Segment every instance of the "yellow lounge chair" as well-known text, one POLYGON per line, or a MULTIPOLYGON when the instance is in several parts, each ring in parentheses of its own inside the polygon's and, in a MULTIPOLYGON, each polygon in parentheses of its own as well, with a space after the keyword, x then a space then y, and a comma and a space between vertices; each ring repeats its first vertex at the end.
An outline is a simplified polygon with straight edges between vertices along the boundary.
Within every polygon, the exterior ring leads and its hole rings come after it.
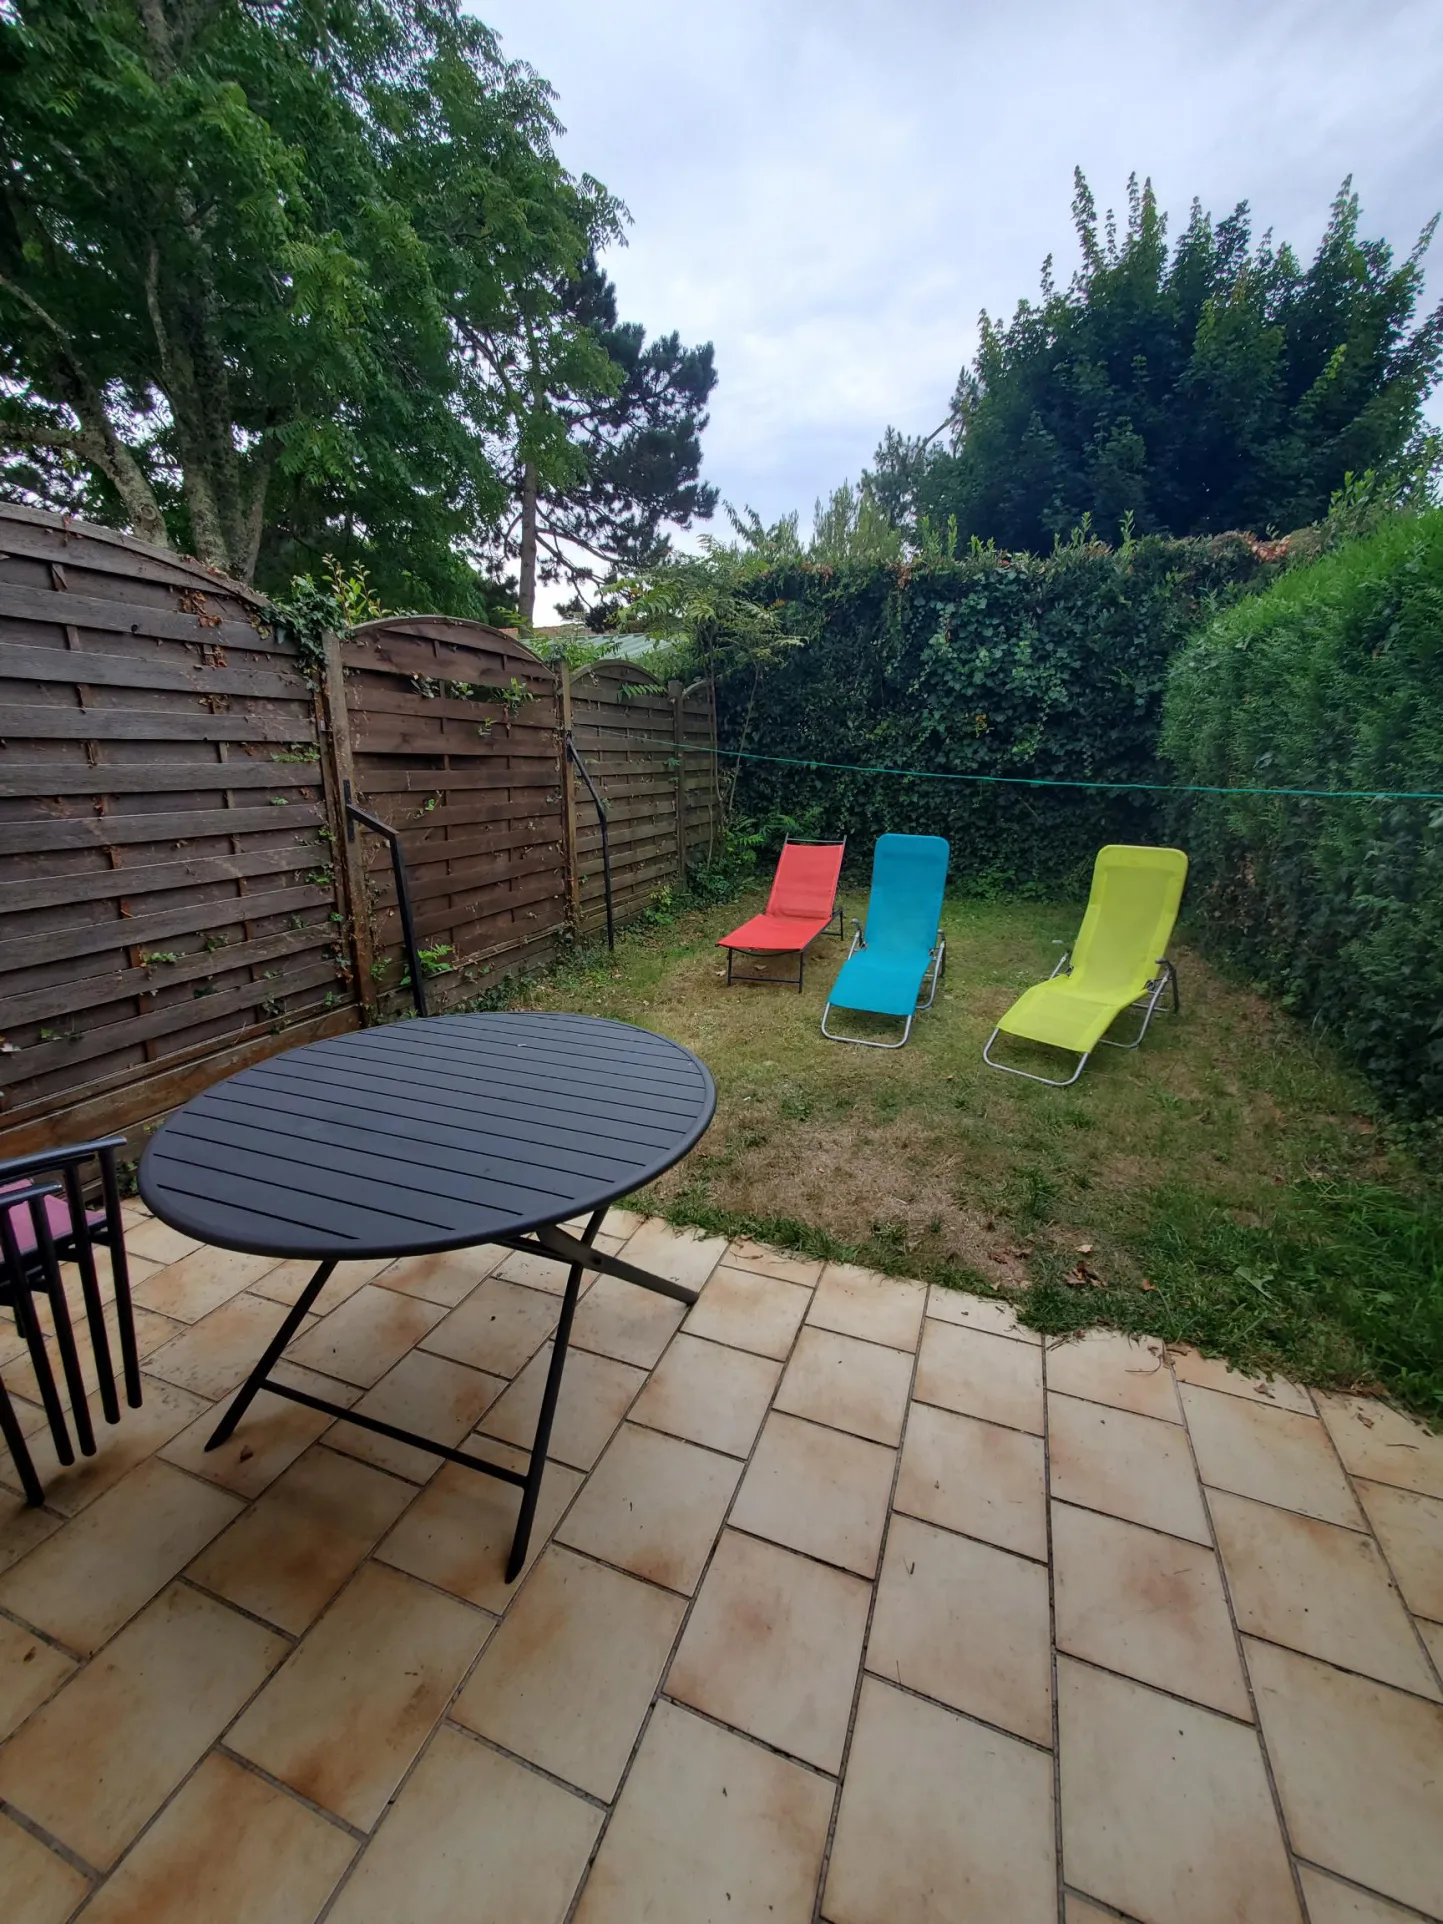
POLYGON ((1027 990, 1002 1017, 984 1047, 983 1058, 991 1067, 1061 1088, 1076 1082, 1097 1043, 1129 1049, 1138 1047, 1164 992, 1170 986, 1174 1014, 1180 1009, 1176 971, 1164 953, 1175 921, 1188 868, 1187 854, 1172 848, 1108 845, 1097 856, 1087 908, 1075 946, 1069 955, 1064 955, 1050 979, 1027 990), (1066 1078, 1047 1077, 992 1059, 992 1046, 1003 1033, 1081 1055, 1075 1071, 1066 1078), (1130 1005, 1143 1011, 1140 1028, 1131 1042, 1113 1042, 1105 1033, 1130 1005))

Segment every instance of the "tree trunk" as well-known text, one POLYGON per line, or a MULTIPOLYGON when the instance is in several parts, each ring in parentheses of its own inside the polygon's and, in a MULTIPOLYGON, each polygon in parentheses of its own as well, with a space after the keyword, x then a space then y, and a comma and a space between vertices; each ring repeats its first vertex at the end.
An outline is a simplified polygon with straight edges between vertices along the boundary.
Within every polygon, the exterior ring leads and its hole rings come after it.
POLYGON ((537 555, 537 474, 534 462, 528 460, 523 467, 519 589, 518 593, 520 624, 523 630, 529 631, 533 627, 535 600, 537 555))

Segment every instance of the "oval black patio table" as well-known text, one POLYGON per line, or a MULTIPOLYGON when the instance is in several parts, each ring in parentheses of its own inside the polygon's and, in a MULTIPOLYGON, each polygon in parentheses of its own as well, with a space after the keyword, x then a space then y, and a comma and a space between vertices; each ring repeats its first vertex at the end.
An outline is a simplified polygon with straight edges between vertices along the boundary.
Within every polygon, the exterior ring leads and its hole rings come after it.
POLYGON ((252 1253, 318 1260, 319 1267, 225 1413, 207 1448, 225 1443, 260 1390, 296 1401, 521 1487, 522 1497, 506 1578, 512 1582, 525 1561, 582 1275, 593 1269, 690 1304, 697 1293, 591 1246, 608 1206, 678 1162, 705 1133, 715 1110, 715 1088, 706 1066, 680 1044, 620 1022, 558 1012, 437 1016, 324 1040, 266 1060, 195 1097, 165 1123, 146 1148, 138 1175, 141 1197, 160 1219, 206 1243, 252 1253), (300 1391, 270 1375, 339 1260, 431 1253, 489 1243, 551 1256, 570 1266, 530 1459, 524 1475, 300 1391), (580 1238, 558 1226, 584 1213, 589 1219, 580 1238))

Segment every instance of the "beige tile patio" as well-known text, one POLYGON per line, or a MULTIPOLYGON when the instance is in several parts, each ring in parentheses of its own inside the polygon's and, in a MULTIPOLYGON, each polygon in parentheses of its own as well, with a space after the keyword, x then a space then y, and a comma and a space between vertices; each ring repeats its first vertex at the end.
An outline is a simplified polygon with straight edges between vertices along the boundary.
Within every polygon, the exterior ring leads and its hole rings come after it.
MULTIPOLYGON (((246 1378, 280 1326, 284 1313, 280 1305, 243 1291, 187 1328, 184 1333, 159 1348, 147 1359, 147 1373, 212 1401, 229 1396, 246 1378)), ((313 1327, 309 1320, 302 1328, 313 1327)))
POLYGON ((1219 1491, 1210 1497, 1213 1520, 1239 1626, 1243 1631, 1436 1699, 1440 1693, 1376 1545, 1365 1535, 1219 1491))
POLYGON ((212 1542, 188 1568, 187 1576, 231 1603, 299 1637, 410 1502, 415 1492, 393 1476, 316 1446, 298 1459, 243 1516, 212 1542))
POLYGON ((1085 1899, 1068 1892, 1065 1901, 1065 1924, 1116 1924, 1117 1913, 1103 1910, 1085 1899))
MULTIPOLYGON (((257 1496, 333 1424, 332 1416, 263 1391, 258 1395, 229 1439, 213 1452, 206 1447, 224 1414, 225 1403, 204 1407, 202 1414, 164 1446, 159 1455, 166 1461, 249 1499, 257 1496)), ((282 1361, 272 1372, 278 1379, 324 1399, 348 1406, 361 1395, 357 1388, 282 1361)))
POLYGON ((141 1281, 132 1292, 135 1303, 182 1322, 196 1323, 276 1268, 278 1259, 202 1245, 141 1281))
POLYGON ((1060 1655, 1058 1673, 1064 1879, 1137 1919, 1209 1924, 1300 1924, 1301 1917, 1255 1731, 1223 1717, 1060 1655))
POLYGON ((609 1801, 616 1791, 685 1613, 683 1599, 554 1545, 541 1557, 450 1713, 455 1720, 596 1797, 609 1801))
MULTIPOLYGON (((351 1297, 366 1283, 374 1280, 389 1267, 387 1258, 339 1262, 312 1305, 312 1313, 324 1317, 351 1297)), ((293 1307, 318 1266, 308 1258, 282 1261, 249 1286, 250 1293, 293 1307)))
POLYGON ((1245 1373, 1236 1371, 1221 1358, 1207 1357, 1186 1345, 1174 1345, 1168 1350, 1177 1381, 1244 1397, 1272 1407, 1292 1410, 1303 1415, 1313 1415, 1314 1408, 1307 1390, 1282 1378, 1257 1372, 1245 1373))
POLYGON ((926 1314, 929 1318, 1037 1345, 1042 1341, 1039 1333, 1026 1327, 1020 1322, 1014 1309, 1004 1302, 933 1284, 929 1287, 926 1314))
POLYGON ((12 1497, 0 1490, 0 1575, 62 1527, 61 1520, 43 1510, 32 1508, 18 1495, 12 1497))
POLYGON ((228 1735, 229 1746, 313 1802, 365 1830, 374 1825, 492 1628, 488 1617, 385 1566, 367 1562, 228 1735))
POLYGON ((471 1924, 560 1924, 583 1872, 602 1818, 597 1808, 455 1730, 442 1728, 391 1810, 330 1914, 328 1924, 471 1924))
POLYGON ((730 1529, 723 1533, 667 1679, 667 1695, 834 1775, 840 1769, 870 1604, 870 1586, 860 1579, 730 1529))
POLYGON ((1185 1384, 1179 1387, 1200 1473, 1205 1484, 1354 1529, 1364 1529, 1364 1520, 1319 1419, 1185 1384))
MULTIPOLYGON (((378 1558, 498 1615, 506 1609, 516 1590, 504 1577, 518 1514, 520 1490, 460 1465, 446 1464, 423 1490, 376 1552, 378 1558)), ((579 1472, 548 1462, 543 1478, 525 1568, 530 1569, 583 1480, 579 1472)), ((524 1472, 526 1459, 519 1450, 476 1435, 467 1443, 467 1451, 524 1472)))
POLYGON ((1263 1731, 1294 1848, 1304 1857, 1387 1896, 1435 1914, 1443 1907, 1443 1707, 1336 1669, 1313 1658, 1247 1638, 1245 1649, 1263 1731))
POLYGON ((871 1579, 876 1571, 896 1459, 894 1450, 775 1411, 768 1417, 730 1519, 739 1528, 871 1579))
POLYGON ((788 1356, 811 1299, 807 1289, 765 1275, 721 1266, 714 1271, 682 1327, 690 1334, 782 1361, 788 1356))
MULTIPOLYGON (((138 1356, 145 1358, 170 1339, 185 1332, 187 1325, 138 1307, 132 1313, 138 1356)), ((83 1384, 88 1396, 97 1389, 99 1378, 98 1366, 90 1340, 89 1327, 77 1284, 71 1294, 73 1328, 83 1384)), ((34 1403, 40 1399, 35 1370, 27 1352, 4 1366, 4 1383, 12 1397, 23 1397, 34 1403)), ((112 1302, 105 1307, 103 1320, 110 1352, 110 1365, 120 1403, 125 1406, 118 1314, 112 1302)), ((71 1404, 59 1351, 53 1337, 46 1335, 45 1346, 55 1384, 63 1405, 69 1410, 71 1404)))
POLYGON ((919 1401, 1040 1435, 1043 1430, 1042 1349, 937 1319, 927 1319, 917 1363, 915 1397, 919 1401))
POLYGON ((7 1737, 74 1672, 75 1661, 26 1629, 0 1618, 0 1743, 7 1737))
POLYGON ((575 1315, 571 1340, 576 1346, 647 1370, 654 1366, 687 1312, 685 1304, 616 1278, 601 1276, 581 1301, 575 1315))
POLYGON ((0 1794, 97 1869, 110 1866, 286 1653, 284 1640, 212 1599, 179 1584, 171 1586, 33 1718, 0 1754, 0 1794))
POLYGON ((737 1238, 730 1243, 722 1260, 730 1268, 751 1271, 810 1288, 819 1280, 823 1265, 820 1260, 807 1259, 746 1238, 737 1238))
POLYGON ((620 1239, 624 1243, 647 1219, 643 1213, 612 1205, 608 1210, 601 1227, 602 1232, 620 1239))
POLYGON ((81 1873, 8 1817, 0 1815, 0 1891, 5 1892, 8 1924, 65 1924, 91 1885, 81 1873))
POLYGON ((895 1498, 897 1510, 1045 1562, 1048 1553, 1043 1444, 1041 1438, 914 1402, 910 1409, 895 1498))
POLYGON ((629 1236, 624 1246, 625 1259, 654 1274, 696 1289, 701 1288, 726 1253, 726 1239, 717 1237, 707 1237, 692 1229, 674 1227, 659 1218, 648 1218, 629 1236))
POLYGON ((666 1924, 710 1924, 720 1919, 766 1920, 766 1924, 810 1924, 834 1791, 826 1779, 663 1700, 657 1706, 580 1899, 574 1924, 639 1924, 640 1919, 666 1920, 666 1924))
MULTIPOLYGON (((506 1387, 504 1380, 419 1349, 407 1354, 352 1406, 359 1413, 424 1436, 449 1447, 458 1447, 506 1387)), ((443 1459, 413 1446, 338 1420, 327 1432, 326 1446, 419 1484, 429 1480, 439 1469, 443 1459)))
POLYGON ((440 1306, 368 1284, 297 1339, 286 1352, 293 1362, 369 1389, 413 1347, 434 1330, 446 1314, 440 1306))
MULTIPOLYGON (((569 1347, 547 1456, 586 1472, 593 1467, 646 1379, 645 1370, 582 1350, 569 1347)), ((529 1450, 536 1432, 553 1346, 549 1341, 506 1389, 480 1424, 484 1433, 529 1450)))
POLYGON ((915 1350, 927 1299, 926 1285, 900 1280, 855 1265, 829 1262, 824 1267, 808 1313, 808 1321, 820 1327, 905 1350, 915 1350))
POLYGON ((1077 1339, 1050 1340, 1045 1350, 1049 1389, 1177 1424, 1182 1419, 1164 1345, 1154 1339, 1137 1339, 1112 1331, 1089 1331, 1077 1339))
MULTIPOLYGON (((564 1294, 569 1268, 564 1260, 532 1251, 497 1251, 505 1259, 498 1262, 494 1273, 501 1279, 558 1296, 564 1294)), ((593 1286, 597 1278, 595 1271, 583 1274, 581 1286, 583 1294, 593 1286)))
POLYGON ((242 1505, 234 1496, 195 1481, 162 1462, 145 1463, 0 1579, 0 1605, 72 1650, 86 1655, 96 1650, 232 1520, 242 1505))
POLYGON ((894 1447, 900 1442, 913 1368, 910 1354, 824 1329, 807 1326, 801 1330, 775 1399, 777 1409, 894 1447))
POLYGON ((1354 1486, 1392 1569, 1393 1575, 1410 1609, 1419 1616, 1443 1622, 1443 1501, 1394 1486, 1357 1479, 1354 1486))
POLYGON ((737 1461, 635 1425, 624 1424, 600 1461, 557 1534, 560 1541, 649 1580, 689 1595, 694 1591, 742 1470, 737 1461))
POLYGON ((312 1924, 355 1852, 355 1842, 338 1828, 222 1753, 208 1756, 86 1910, 87 1924, 247 1924, 312 1924))
POLYGON ((749 1454, 781 1374, 781 1365, 769 1359, 681 1333, 676 1336, 629 1413, 633 1421, 742 1458, 749 1454))
POLYGON ((821 1908, 830 1924, 940 1924, 943 1919, 994 1919, 1012 1924, 1054 1924, 1057 1903, 1051 1758, 1042 1752, 936 1705, 920 1701, 869 1677, 864 1682, 821 1908))
POLYGON ((1249 1722, 1252 1715, 1218 1564, 1211 1549, 1110 1517, 1054 1502, 1052 1510, 1057 1648, 1249 1722))
POLYGON ((483 1246, 405 1258, 391 1264, 379 1266, 374 1279, 379 1285, 452 1309, 464 1301, 482 1281, 496 1270, 505 1252, 497 1246, 483 1246))
POLYGON ((490 1374, 509 1378, 518 1372, 554 1330, 561 1308, 559 1298, 493 1277, 482 1283, 459 1307, 448 1314, 424 1339, 424 1348, 490 1374))
POLYGON ((201 1247, 200 1243, 152 1217, 148 1215, 142 1222, 127 1221, 125 1232, 126 1250, 144 1259, 166 1265, 172 1264, 201 1247))
POLYGON ((1436 1671, 1443 1677, 1443 1624, 1420 1621, 1417 1627, 1430 1654, 1436 1671))
MULTIPOLYGON (((115 1427, 105 1423, 97 1398, 90 1398, 90 1410, 98 1450, 92 1458, 78 1454, 70 1466, 60 1465, 48 1430, 36 1434, 29 1443, 36 1470, 44 1489, 46 1506, 67 1516, 76 1516, 145 1461, 162 1445, 209 1409, 202 1397, 142 1374, 143 1404, 136 1410, 121 1402, 121 1421, 115 1427)), ((0 1480, 11 1472, 7 1455, 0 1458, 0 1480)))
POLYGON ((882 1678, 1051 1748, 1051 1644, 1047 1571, 1040 1564, 898 1514, 890 1527, 866 1658, 866 1669, 882 1678))
POLYGON ((1384 1899, 1345 1884, 1307 1865, 1301 1865, 1300 1877, 1311 1924, 1417 1924, 1416 1913, 1403 1910, 1384 1899))
POLYGON ((1422 1426, 1377 1400, 1320 1394, 1317 1399, 1319 1410, 1347 1470, 1353 1475, 1443 1498, 1443 1436, 1427 1432, 1422 1426))
POLYGON ((1208 1545, 1211 1538, 1186 1436, 1177 1425, 1061 1395, 1049 1394, 1049 1460, 1052 1495, 1060 1499, 1208 1545))

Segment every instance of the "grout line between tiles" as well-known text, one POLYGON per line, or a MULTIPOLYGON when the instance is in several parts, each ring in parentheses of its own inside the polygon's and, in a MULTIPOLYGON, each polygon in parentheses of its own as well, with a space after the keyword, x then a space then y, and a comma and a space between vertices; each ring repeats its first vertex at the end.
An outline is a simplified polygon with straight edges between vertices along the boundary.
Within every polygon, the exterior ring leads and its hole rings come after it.
POLYGON ((1045 1338, 1041 1345, 1041 1364, 1043 1419, 1043 1498, 1049 1621, 1050 1708, 1052 1737, 1052 1766, 1055 1868, 1059 1924, 1066 1924, 1066 1897, 1064 1883, 1064 1867, 1056 1587, 1053 1534, 1053 1499, 1051 1491, 1050 1438, 1051 1401, 1048 1392, 1048 1345, 1045 1338))
POLYGON ((330 1825, 361 1844, 367 1841, 367 1833, 274 1775, 252 1759, 230 1746, 223 1737, 215 1742, 205 1754, 222 1756, 324 1820, 330 1825))
POLYGON ((96 1869, 59 1838, 25 1813, 20 1807, 0 1797, 0 1812, 67 1864, 91 1881, 93 1891, 107 1874, 96 1869))
POLYGON ((1300 1856, 1299 1863, 1336 1883, 1343 1889, 1373 1899, 1391 1909, 1396 1909, 1402 1920, 1416 1919, 1421 1924, 1438 1924, 1443 1913, 1428 1913, 1420 1911, 1396 1898, 1389 1897, 1357 1882, 1331 1867, 1300 1856))

